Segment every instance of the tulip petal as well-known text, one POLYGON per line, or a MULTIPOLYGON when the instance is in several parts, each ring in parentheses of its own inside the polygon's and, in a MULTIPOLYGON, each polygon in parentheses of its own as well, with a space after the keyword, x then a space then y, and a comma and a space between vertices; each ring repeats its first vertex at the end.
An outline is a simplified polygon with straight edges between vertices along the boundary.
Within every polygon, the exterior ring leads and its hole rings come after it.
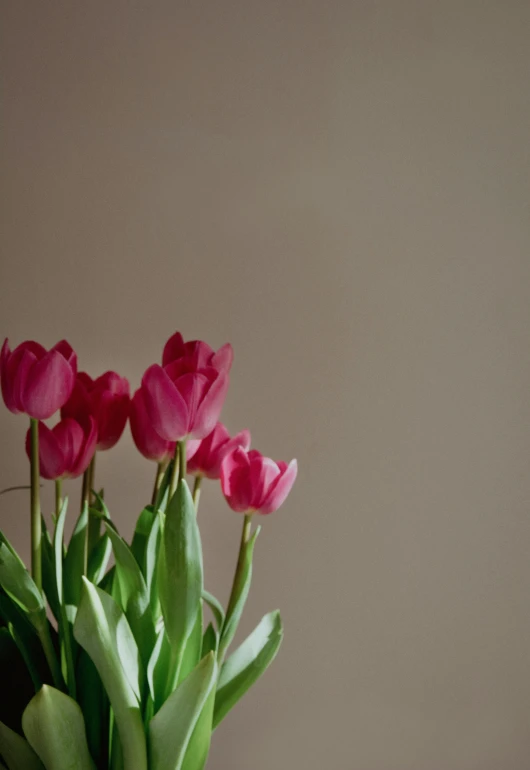
POLYGON ((259 509, 268 496, 269 492, 273 487, 281 472, 276 462, 267 457, 259 456, 250 459, 250 481, 252 489, 252 508, 259 509))
POLYGON ((223 373, 219 373, 213 381, 198 407, 193 426, 190 432, 190 437, 195 438, 204 438, 213 430, 218 420, 225 400, 229 382, 229 378, 227 374, 223 373))
POLYGON ((131 401, 130 412, 130 427, 134 442, 137 448, 143 456, 150 460, 161 462, 167 460, 174 452, 174 443, 166 440, 159 436, 153 427, 146 410, 143 391, 140 387, 135 393, 131 401))
POLYGON ((77 355, 69 343, 65 340, 61 340, 51 349, 56 351, 60 353, 68 363, 72 369, 75 377, 77 373, 77 355))
POLYGON ((188 411, 185 401, 169 377, 161 366, 155 364, 148 368, 143 377, 142 384, 146 409, 149 417, 155 430, 160 436, 168 441, 179 441, 187 435, 188 411))
MULTIPOLYGON (((64 455, 60 445, 54 433, 44 423, 39 422, 38 430, 39 440, 39 466, 40 476, 48 480, 54 480, 62 477, 65 471, 65 466, 64 455)), ((29 459, 31 455, 31 431, 28 430, 26 437, 26 452, 29 459)))
POLYGON ((102 393, 99 401, 98 416, 98 450, 106 450, 112 448, 119 440, 124 430, 129 414, 129 395, 115 395, 108 391, 102 393))
POLYGON ((164 347, 162 358, 162 366, 165 366, 175 360, 183 356, 185 352, 183 336, 179 332, 177 332, 169 338, 164 347))
POLYGON ((267 497, 260 507, 257 513, 262 514, 269 514, 278 509, 284 502, 292 488, 297 475, 297 462, 294 458, 289 464, 284 472, 279 476, 277 481, 273 485, 268 494, 267 497))
POLYGON ((81 445, 78 450, 73 462, 68 471, 69 478, 75 478, 83 474, 88 467, 94 455, 98 438, 98 429, 97 424, 94 418, 90 416, 86 426, 83 426, 83 440, 81 445))
POLYGON ((37 363, 37 359, 34 353, 27 349, 23 349, 19 345, 19 349, 15 350, 10 359, 7 367, 8 373, 8 377, 11 382, 13 402, 18 412, 27 412, 24 401, 24 393, 32 373, 33 368, 37 363))
POLYGON ((82 450, 85 438, 85 434, 80 424, 75 420, 71 418, 65 418, 58 423, 52 430, 57 441, 62 448, 64 456, 66 473, 69 475, 71 470, 74 466, 79 455, 82 450))
POLYGON ((237 512, 246 512, 250 510, 252 499, 252 488, 250 482, 250 466, 247 453, 238 446, 224 458, 221 464, 220 475, 221 487, 224 495, 230 507, 237 512))
POLYGON ((228 373, 232 365, 234 355, 232 346, 230 343, 226 343, 214 354, 210 362, 210 365, 220 371, 228 373))
POLYGON ((30 375, 26 380, 22 395, 23 410, 30 416, 37 419, 46 419, 50 417, 66 403, 74 387, 75 377, 74 371, 61 353, 55 350, 51 350, 40 360, 33 365, 30 375))
POLYGON ((181 375, 175 382, 175 385, 185 402, 187 406, 188 417, 186 433, 189 434, 195 425, 198 408, 209 389, 210 381, 206 375, 198 372, 192 372, 181 375))

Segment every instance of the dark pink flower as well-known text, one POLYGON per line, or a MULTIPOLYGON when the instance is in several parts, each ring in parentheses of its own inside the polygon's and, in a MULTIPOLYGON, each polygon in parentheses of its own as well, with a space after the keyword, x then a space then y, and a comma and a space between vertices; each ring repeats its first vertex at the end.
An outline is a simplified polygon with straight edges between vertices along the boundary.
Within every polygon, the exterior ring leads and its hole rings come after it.
POLYGON ((218 479, 220 475, 221 462, 228 453, 237 446, 241 446, 245 450, 249 450, 251 438, 248 430, 242 431, 232 438, 224 425, 218 421, 213 431, 200 441, 189 440, 187 447, 187 470, 193 474, 206 476, 211 479, 218 479))
POLYGON ((197 340, 184 342, 182 335, 177 331, 166 343, 164 347, 162 359, 162 366, 166 366, 174 361, 185 358, 192 362, 193 368, 197 369, 210 366, 218 370, 228 373, 231 367, 233 359, 233 351, 232 346, 228 343, 223 346, 216 352, 205 342, 197 340))
POLYGON ((148 459, 161 463, 168 461, 174 455, 175 449, 175 442, 168 441, 160 437, 153 427, 146 410, 143 391, 140 387, 135 393, 131 401, 130 416, 130 423, 131 431, 135 445, 142 455, 148 459))
MULTIPOLYGON (((66 478, 74 478, 83 474, 90 463, 96 449, 97 433, 97 427, 93 417, 89 416, 80 422, 70 418, 64 418, 50 430, 43 422, 39 422, 39 458, 40 474, 43 478, 51 480, 66 478)), ((26 452, 30 457, 30 430, 26 437, 26 452)))
POLYGON ((77 356, 69 344, 63 339, 48 351, 39 343, 32 341, 23 342, 11 352, 7 338, 0 353, 0 375, 3 398, 8 409, 14 413, 25 413, 35 419, 47 419, 63 406, 70 396, 74 385, 77 369, 77 356))
POLYGON ((142 379, 142 386, 147 413, 156 432, 167 441, 177 441, 187 438, 201 439, 208 435, 213 429, 219 417, 227 391, 229 379, 226 371, 216 369, 212 366, 196 367, 193 358, 180 358, 163 367, 156 364, 148 368, 142 379))
POLYGON ((99 451, 110 449, 117 443, 123 432, 129 415, 130 393, 128 380, 114 372, 109 371, 94 380, 86 372, 80 372, 77 376, 76 382, 71 397, 61 412, 62 417, 85 418, 90 414, 95 418, 98 432, 97 447, 99 451))
POLYGON ((288 464, 282 461, 276 462, 269 458, 265 457, 255 450, 246 451, 240 447, 236 447, 222 460, 220 476, 222 491, 230 507, 237 512, 267 514, 277 510, 283 503, 287 497, 294 483, 297 473, 297 461, 293 460, 288 464))

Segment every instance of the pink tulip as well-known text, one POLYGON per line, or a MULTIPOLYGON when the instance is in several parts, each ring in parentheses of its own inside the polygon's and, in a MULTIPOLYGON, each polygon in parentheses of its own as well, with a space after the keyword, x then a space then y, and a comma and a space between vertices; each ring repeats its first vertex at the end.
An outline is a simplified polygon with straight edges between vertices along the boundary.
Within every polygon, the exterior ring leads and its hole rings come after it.
POLYGON ((211 366, 219 371, 229 372, 233 359, 233 351, 232 346, 228 343, 223 346, 216 352, 206 343, 202 341, 196 340, 184 342, 182 335, 177 331, 166 343, 163 351, 162 364, 164 367, 173 362, 180 359, 187 359, 192 362, 195 369, 211 366))
MULTIPOLYGON (((40 474, 43 478, 51 480, 67 478, 74 478, 83 474, 90 463, 96 449, 97 433, 97 427, 94 417, 90 416, 85 420, 79 422, 71 418, 64 418, 50 430, 43 422, 39 422, 39 458, 40 474)), ((30 458, 30 430, 26 437, 26 452, 30 458)))
POLYGON ((11 352, 7 338, 0 353, 0 374, 2 393, 6 406, 13 413, 25 413, 35 419, 47 419, 63 406, 70 396, 74 385, 77 368, 77 356, 69 344, 63 339, 48 351, 39 343, 32 341, 23 342, 11 352))
POLYGON ((61 411, 61 416, 77 419, 93 415, 96 421, 98 433, 97 446, 98 451, 110 449, 117 443, 123 432, 129 415, 130 393, 128 380, 109 370, 94 381, 87 373, 81 372, 77 375, 76 382, 71 397, 61 411))
POLYGON ((222 460, 220 476, 222 491, 230 507, 237 512, 267 514, 277 510, 283 503, 287 497, 294 483, 297 473, 297 461, 293 459, 289 464, 281 461, 276 462, 269 458, 265 457, 255 450, 246 451, 240 447, 236 447, 222 460))
POLYGON ((187 445, 187 471, 193 474, 205 476, 211 479, 219 479, 221 463, 225 456, 236 447, 240 446, 245 450, 249 450, 251 438, 248 430, 242 431, 232 438, 224 425, 218 421, 213 431, 201 441, 190 440, 187 445))
POLYGON ((146 410, 143 391, 140 387, 135 393, 131 401, 130 418, 130 425, 131 431, 135 445, 142 455, 148 459, 161 463, 165 463, 174 455, 175 449, 175 442, 168 441, 160 437, 153 427, 146 410))
POLYGON ((155 364, 148 368, 142 379, 142 385, 147 413, 156 432, 167 441, 177 441, 187 438, 202 439, 213 430, 220 414, 227 391, 229 379, 226 371, 220 371, 211 366, 196 367, 193 358, 181 358, 163 367, 155 364))

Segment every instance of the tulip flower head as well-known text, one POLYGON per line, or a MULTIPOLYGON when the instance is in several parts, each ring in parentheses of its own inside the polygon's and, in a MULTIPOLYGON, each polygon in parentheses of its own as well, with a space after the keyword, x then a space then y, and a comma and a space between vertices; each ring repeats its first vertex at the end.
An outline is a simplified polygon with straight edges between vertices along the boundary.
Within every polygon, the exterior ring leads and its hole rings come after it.
POLYGON ((171 459, 175 452, 175 442, 168 441, 164 439, 155 431, 150 420, 145 406, 144 393, 141 387, 135 393, 131 401, 130 414, 130 426, 133 439, 137 448, 146 459, 152 460, 158 463, 165 463, 171 459))
POLYGON ((169 338, 164 347, 162 359, 162 365, 164 367, 173 362, 180 359, 189 359, 195 368, 199 368, 207 366, 211 366, 219 371, 229 372, 233 361, 233 351, 232 346, 228 343, 223 346, 216 352, 204 341, 195 340, 184 342, 182 335, 177 331, 173 336, 169 338))
POLYGON ((77 377, 71 397, 61 411, 62 417, 71 417, 75 419, 86 419, 89 415, 93 416, 96 422, 98 435, 97 446, 98 451, 110 449, 117 443, 123 432, 129 415, 130 396, 129 381, 111 370, 93 380, 86 372, 80 372, 77 377))
POLYGON ((236 447, 222 460, 220 472, 221 487, 228 504, 234 511, 247 514, 251 513, 268 514, 277 510, 283 503, 287 497, 294 483, 297 473, 297 461, 293 459, 289 464, 281 461, 277 462, 262 455, 256 450, 245 451, 242 447, 236 447))
POLYGON ((224 457, 236 447, 240 446, 245 450, 249 450, 251 438, 249 430, 244 430, 231 438, 229 432, 222 423, 218 422, 213 431, 200 441, 190 440, 187 445, 187 469, 190 474, 205 476, 210 479, 218 479, 220 475, 221 464, 224 457))
POLYGON ((41 420, 49 418, 63 406, 71 395, 77 372, 77 356, 69 344, 63 339, 48 351, 39 343, 32 341, 23 342, 11 352, 7 338, 0 353, 0 375, 2 394, 7 408, 14 413, 24 413, 35 419, 41 420))
MULTIPOLYGON (((52 480, 77 477, 83 474, 87 468, 96 450, 97 432, 97 426, 93 417, 89 416, 79 422, 71 418, 64 418, 51 429, 46 426, 43 422, 39 422, 39 459, 40 475, 45 479, 52 480)), ((30 457, 30 430, 26 437, 26 452, 30 457)))

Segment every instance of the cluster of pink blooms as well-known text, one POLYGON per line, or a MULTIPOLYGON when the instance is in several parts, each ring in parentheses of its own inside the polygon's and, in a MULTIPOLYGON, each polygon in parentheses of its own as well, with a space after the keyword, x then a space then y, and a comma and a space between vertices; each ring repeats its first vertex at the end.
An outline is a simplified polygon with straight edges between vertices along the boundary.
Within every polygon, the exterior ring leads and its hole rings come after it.
MULTIPOLYGON (((250 447, 250 432, 245 430, 232 437, 219 418, 227 392, 233 356, 232 345, 226 344, 216 352, 204 341, 185 341, 177 331, 167 342, 163 350, 162 365, 154 364, 145 371, 140 387, 131 398, 128 380, 113 372, 108 372, 95 379, 77 369, 77 356, 67 341, 61 341, 48 351, 35 341, 23 342, 11 352, 7 338, 0 353, 0 376, 3 399, 12 413, 23 413, 39 422, 39 456, 41 476, 46 479, 74 478, 85 473, 96 451, 111 449, 119 441, 128 420, 136 447, 147 458, 163 465, 168 463, 175 452, 176 442, 186 440, 187 469, 192 474, 220 480, 223 493, 230 507, 237 512, 266 514, 277 510, 286 498, 296 478, 297 462, 275 462, 250 447), (43 422, 60 411, 60 419, 51 429, 43 422)), ((26 448, 29 455, 29 432, 26 448)))

